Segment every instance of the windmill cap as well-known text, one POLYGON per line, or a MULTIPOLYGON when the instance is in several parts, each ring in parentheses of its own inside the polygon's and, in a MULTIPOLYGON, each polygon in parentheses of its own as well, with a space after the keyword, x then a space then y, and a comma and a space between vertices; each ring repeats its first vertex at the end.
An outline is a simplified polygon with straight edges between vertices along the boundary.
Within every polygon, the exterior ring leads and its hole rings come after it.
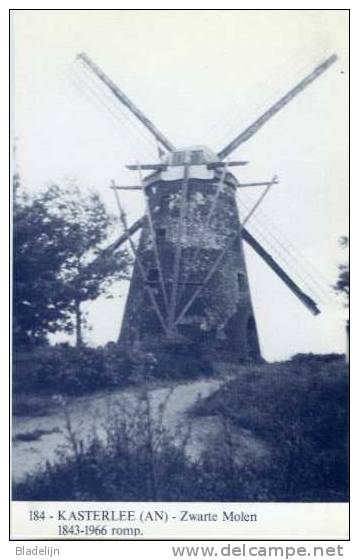
POLYGON ((167 154, 166 155, 165 162, 174 165, 180 165, 186 163, 199 164, 204 163, 202 164, 217 162, 219 161, 218 155, 209 148, 203 145, 193 145, 177 149, 167 154))

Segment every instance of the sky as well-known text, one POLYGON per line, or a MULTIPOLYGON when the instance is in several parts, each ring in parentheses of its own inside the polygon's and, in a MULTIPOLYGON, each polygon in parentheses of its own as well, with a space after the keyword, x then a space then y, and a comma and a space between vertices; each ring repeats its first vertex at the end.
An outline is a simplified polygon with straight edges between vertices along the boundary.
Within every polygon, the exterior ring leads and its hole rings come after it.
MULTIPOLYGON (((117 211, 108 185, 113 179, 119 184, 137 184, 137 177, 123 167, 128 163, 157 161, 157 147, 152 138, 109 93, 98 88, 96 81, 74 61, 78 53, 85 52, 110 76, 177 147, 203 143, 217 152, 322 61, 335 52, 339 60, 250 139, 230 155, 231 159, 247 159, 250 164, 235 171, 238 181, 263 181, 277 175, 280 183, 273 187, 248 225, 285 268, 318 303, 322 313, 315 317, 299 302, 265 264, 247 247, 246 258, 262 353, 267 360, 284 359, 298 352, 343 352, 345 348, 344 322, 345 310, 330 288, 335 282, 338 264, 347 258, 337 239, 348 232, 348 16, 345 10, 106 10, 14 11, 12 24, 13 107, 12 128, 17 141, 16 159, 24 189, 33 193, 54 181, 61 184, 74 182, 84 189, 90 187, 98 190, 111 211, 117 211)), ((88 336, 88 343, 103 344, 118 337, 128 286, 125 282, 113 288, 114 299, 100 298, 86 307, 92 329, 88 336)), ((142 215, 144 207, 141 192, 123 194, 122 201, 130 222, 142 215)), ((242 190, 238 195, 239 212, 243 218, 262 190, 242 190)))

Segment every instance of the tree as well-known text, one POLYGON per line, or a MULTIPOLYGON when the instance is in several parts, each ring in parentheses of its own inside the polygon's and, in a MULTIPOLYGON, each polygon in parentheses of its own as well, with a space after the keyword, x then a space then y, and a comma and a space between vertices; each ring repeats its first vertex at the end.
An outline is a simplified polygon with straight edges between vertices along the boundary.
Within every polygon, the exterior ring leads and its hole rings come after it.
POLYGON ((79 347, 82 343, 82 330, 84 319, 81 306, 84 301, 93 300, 103 293, 114 280, 127 277, 129 260, 126 252, 120 252, 110 257, 94 259, 101 251, 102 244, 115 225, 115 219, 108 214, 104 205, 97 194, 93 192, 82 194, 77 187, 61 188, 55 185, 36 195, 31 197, 18 193, 19 189, 15 189, 13 218, 14 240, 13 260, 14 266, 13 298, 14 304, 14 344, 37 344, 46 341, 47 334, 59 331, 76 332, 76 342, 79 347))
POLYGON ((83 327, 86 321, 82 308, 84 302, 95 299, 106 291, 115 280, 128 279, 128 267, 130 260, 127 251, 118 252, 110 255, 103 253, 103 243, 117 224, 117 220, 108 213, 105 206, 96 192, 88 192, 84 194, 76 187, 69 187, 65 189, 58 189, 58 194, 52 209, 55 216, 60 215, 66 224, 66 257, 61 268, 61 274, 68 303, 66 311, 73 319, 73 325, 76 335, 76 345, 80 347, 83 343, 83 327))
POLYGON ((27 346, 45 342, 47 334, 68 328, 68 317, 64 311, 63 290, 63 282, 60 277, 60 273, 64 258, 63 250, 64 240, 64 222, 61 216, 53 216, 49 210, 54 194, 50 189, 31 198, 20 192, 20 187, 14 182, 13 229, 13 332, 15 345, 27 346))
MULTIPOLYGON (((339 265, 339 272, 337 280, 335 286, 334 284, 334 289, 338 294, 343 295, 344 301, 344 306, 348 308, 349 302, 349 263, 347 262, 339 265)), ((349 237, 343 236, 339 239, 339 243, 343 249, 349 247, 349 237)))

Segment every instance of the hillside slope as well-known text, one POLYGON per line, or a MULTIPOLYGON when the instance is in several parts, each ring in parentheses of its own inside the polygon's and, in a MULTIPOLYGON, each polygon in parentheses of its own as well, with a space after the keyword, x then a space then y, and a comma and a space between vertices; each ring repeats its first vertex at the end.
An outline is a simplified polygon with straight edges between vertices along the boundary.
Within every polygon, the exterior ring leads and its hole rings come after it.
POLYGON ((196 405, 192 411, 192 417, 219 417, 223 423, 222 447, 227 448, 227 462, 247 473, 247 489, 248 499, 271 501, 347 501, 348 494, 348 371, 343 359, 333 356, 298 356, 288 362, 261 365, 237 369, 237 375, 211 395, 196 405), (268 450, 266 455, 261 454, 258 461, 251 455, 250 460, 243 455, 243 438, 268 450))

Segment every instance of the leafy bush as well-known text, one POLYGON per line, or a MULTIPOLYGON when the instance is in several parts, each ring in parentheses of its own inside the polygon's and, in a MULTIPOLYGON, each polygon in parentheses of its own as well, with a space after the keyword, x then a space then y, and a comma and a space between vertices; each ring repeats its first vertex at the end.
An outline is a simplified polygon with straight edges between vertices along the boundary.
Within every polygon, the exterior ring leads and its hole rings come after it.
POLYGON ((347 369, 343 359, 318 359, 310 355, 307 364, 304 358, 283 364, 271 364, 251 369, 228 383, 195 407, 193 414, 198 416, 217 415, 228 419, 233 431, 248 430, 256 437, 261 439, 270 448, 269 459, 251 467, 248 476, 255 474, 252 490, 259 484, 259 494, 263 499, 277 501, 345 501, 348 497, 348 378, 347 369))
POLYGON ((195 462, 191 461, 186 454, 186 447, 191 428, 182 436, 169 439, 163 426, 163 414, 171 392, 167 394, 160 408, 160 414, 154 419, 149 406, 149 395, 145 388, 139 396, 138 403, 133 412, 110 410, 111 421, 107 424, 105 439, 101 439, 96 435, 86 445, 79 439, 72 427, 70 416, 64 404, 68 434, 68 449, 60 455, 58 463, 48 464, 38 472, 13 486, 13 500, 66 501, 206 501, 237 501, 252 500, 257 497, 259 481, 255 481, 255 471, 248 466, 239 466, 233 463, 228 453, 215 454, 209 450, 195 462))
POLYGON ((261 487, 261 481, 257 476, 257 471, 250 466, 236 466, 230 474, 225 460, 219 456, 208 454, 196 462, 191 462, 181 447, 176 447, 167 440, 155 453, 154 464, 147 451, 137 447, 131 451, 125 444, 114 446, 103 444, 95 437, 88 447, 77 455, 70 455, 54 465, 48 463, 43 470, 14 485, 12 499, 26 501, 152 501, 195 501, 206 502, 211 501, 222 502, 268 500, 268 496, 261 487), (151 472, 155 466, 155 485, 154 487, 151 472))
POLYGON ((191 420, 184 436, 172 435, 170 440, 163 424, 164 413, 171 391, 165 398, 156 417, 152 414, 149 394, 145 383, 139 392, 137 405, 130 410, 110 410, 104 439, 96 436, 87 444, 78 440, 65 407, 69 437, 69 451, 60 457, 59 462, 45 467, 42 471, 14 486, 13 497, 17 500, 196 501, 209 502, 261 501, 326 502, 346 501, 348 496, 347 455, 347 372, 342 360, 320 366, 314 373, 301 364, 270 364, 249 368, 239 368, 238 378, 229 381, 213 395, 198 402, 193 415, 218 415, 222 421, 223 428, 215 445, 211 443, 196 461, 189 459, 186 450, 191 431, 191 420), (243 456, 243 450, 237 443, 236 436, 242 429, 265 441, 269 452, 259 459, 243 456))
MULTIPOLYGON (((192 416, 218 416, 223 428, 218 434, 217 441, 210 443, 198 459, 189 460, 186 449, 191 430, 191 419, 185 436, 172 435, 170 440, 163 424, 164 411, 169 399, 170 391, 154 417, 151 411, 151 402, 146 383, 154 374, 156 362, 152 362, 149 376, 143 376, 144 368, 149 366, 149 361, 133 364, 134 372, 142 382, 139 388, 137 405, 130 410, 109 411, 105 438, 96 436, 88 443, 79 441, 71 426, 71 420, 65 406, 66 423, 68 428, 69 450, 53 465, 49 464, 40 472, 14 486, 14 499, 24 500, 205 501, 248 501, 339 502, 348 500, 348 377, 344 359, 326 360, 308 356, 309 367, 304 358, 285 363, 269 364, 238 368, 238 376, 225 384, 216 393, 197 403, 192 416), (265 444, 266 453, 259 458, 254 455, 246 455, 237 436, 243 432, 250 435, 252 444, 257 440, 265 444)), ((120 360, 119 373, 122 362, 114 347, 108 349, 111 360, 120 360)), ((116 366, 110 365, 110 372, 114 372, 116 366)), ((88 387, 91 375, 85 380, 88 387)))
POLYGON ((149 478, 149 465, 145 459, 145 455, 138 452, 131 452, 121 447, 113 448, 104 446, 98 440, 94 439, 88 449, 82 453, 80 457, 71 456, 61 462, 54 465, 47 464, 46 468, 35 476, 29 477, 24 481, 14 486, 13 495, 13 500, 70 501, 80 500, 107 501, 153 501, 157 500, 174 501, 181 499, 191 500, 191 487, 194 487, 195 468, 188 460, 182 452, 169 444, 157 454, 157 462, 160 466, 161 471, 160 480, 156 495, 153 494, 149 478))
POLYGON ((109 420, 106 426, 106 434, 102 439, 96 435, 86 445, 78 437, 72 426, 71 417, 65 400, 62 401, 66 422, 68 437, 68 448, 60 456, 58 462, 52 465, 48 463, 41 471, 34 475, 30 475, 22 482, 14 485, 12 497, 16 500, 88 500, 145 501, 191 499, 191 493, 196 487, 196 467, 187 458, 185 452, 186 438, 182 439, 182 445, 176 446, 170 442, 163 428, 162 416, 171 391, 166 396, 162 404, 158 418, 154 421, 150 408, 149 394, 144 388, 139 395, 134 409, 119 409, 118 405, 109 410, 109 420))
POLYGON ((152 376, 157 379, 180 380, 192 380, 201 377, 210 377, 213 373, 213 367, 210 361, 201 355, 195 345, 190 346, 177 345, 173 344, 167 348, 167 350, 156 354, 155 362, 152 368, 152 376))
POLYGON ((173 347, 164 352, 159 352, 154 355, 150 353, 142 353, 136 357, 130 357, 115 344, 110 342, 106 346, 97 348, 85 347, 73 347, 67 344, 50 345, 39 347, 30 352, 16 352, 14 356, 14 362, 13 389, 16 396, 20 393, 41 394, 51 394, 56 393, 72 395, 80 395, 98 390, 122 387, 129 384, 141 384, 145 378, 149 380, 190 380, 200 377, 213 375, 213 368, 209 361, 205 360, 198 353, 173 347))
POLYGON ((316 371, 324 366, 334 363, 339 364, 345 360, 345 355, 334 353, 326 354, 300 353, 292 356, 289 363, 295 365, 300 365, 305 366, 308 371, 316 371))
POLYGON ((132 365, 128 358, 118 350, 115 345, 103 348, 78 348, 63 344, 53 346, 45 346, 30 353, 15 355, 13 384, 15 393, 21 392, 40 393, 60 393, 72 395, 78 395, 110 387, 117 387, 127 383, 131 373, 132 365))
POLYGON ((54 405, 53 400, 50 396, 43 395, 39 396, 16 392, 13 395, 12 412, 13 416, 29 416, 36 417, 47 416, 54 405))

